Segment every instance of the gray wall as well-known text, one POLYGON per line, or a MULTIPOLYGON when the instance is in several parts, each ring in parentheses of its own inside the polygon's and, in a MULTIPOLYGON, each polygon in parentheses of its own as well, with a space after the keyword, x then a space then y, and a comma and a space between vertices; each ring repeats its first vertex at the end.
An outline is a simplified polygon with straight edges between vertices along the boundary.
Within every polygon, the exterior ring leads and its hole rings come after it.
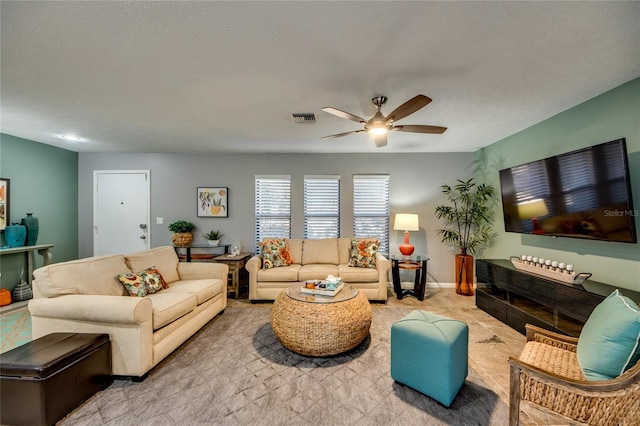
MULTIPOLYGON (((78 203, 77 183, 78 175, 78 153, 5 134, 0 134, 0 177, 10 178, 10 222, 19 222, 29 212, 39 219, 39 232, 37 244, 55 244, 52 253, 54 262, 76 259, 78 255, 78 229, 77 225, 78 203)), ((26 256, 22 254, 2 255, 0 262, 1 270, 0 284, 4 288, 13 289, 19 282, 19 272, 22 265, 26 269, 26 256)), ((42 257, 36 254, 36 267, 42 266, 42 257)), ((4 245, 3 237, 0 244, 4 245)))
MULTIPOLYGON (((429 263, 429 282, 450 283, 454 281, 453 249, 441 244, 436 230, 440 227, 433 214, 435 205, 443 202, 439 187, 444 183, 455 183, 456 179, 468 178, 472 175, 473 153, 383 154, 343 154, 339 155, 299 154, 154 154, 80 153, 79 158, 79 257, 91 256, 93 251, 92 213, 92 183, 94 170, 151 170, 151 221, 150 234, 152 247, 171 244, 171 234, 167 228, 168 223, 181 219, 194 222, 197 226, 194 236, 204 242, 203 233, 212 229, 219 229, 224 233, 223 244, 240 240, 244 251, 252 251, 255 243, 254 218, 254 175, 292 175, 292 236, 300 239, 303 235, 303 180, 305 175, 329 174, 341 176, 341 236, 352 236, 352 174, 390 174, 391 227, 395 212, 419 213, 421 230, 411 233, 411 241, 416 247, 416 253, 426 254, 432 259, 429 263), (229 218, 196 218, 196 197, 197 186, 229 187, 229 218), (155 217, 164 217, 164 225, 155 225, 155 217)), ((403 238, 403 232, 390 230, 390 250, 396 254, 403 238)))

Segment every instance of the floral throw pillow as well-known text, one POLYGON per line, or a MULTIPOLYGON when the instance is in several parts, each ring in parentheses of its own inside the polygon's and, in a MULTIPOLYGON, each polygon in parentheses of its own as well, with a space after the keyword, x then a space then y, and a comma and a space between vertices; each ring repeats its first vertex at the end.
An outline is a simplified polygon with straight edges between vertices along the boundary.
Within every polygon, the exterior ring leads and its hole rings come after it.
POLYGON ((146 296, 149 292, 149 288, 140 275, 136 274, 120 274, 116 277, 122 284, 128 292, 130 296, 135 297, 142 297, 146 296))
POLYGON ((155 266, 152 266, 138 273, 149 288, 149 293, 155 293, 163 289, 169 288, 169 286, 155 266))
POLYGON ((283 239, 267 239, 259 243, 263 260, 263 269, 268 269, 276 267, 286 266, 292 264, 291 256, 286 241, 283 239))
POLYGON ((136 274, 119 274, 117 278, 123 285, 130 295, 134 297, 141 297, 158 292, 164 288, 169 288, 168 284, 164 279, 155 266, 152 266, 136 274))
POLYGON ((380 244, 377 239, 358 240, 352 239, 351 244, 349 263, 349 266, 356 267, 376 268, 376 255, 380 244))

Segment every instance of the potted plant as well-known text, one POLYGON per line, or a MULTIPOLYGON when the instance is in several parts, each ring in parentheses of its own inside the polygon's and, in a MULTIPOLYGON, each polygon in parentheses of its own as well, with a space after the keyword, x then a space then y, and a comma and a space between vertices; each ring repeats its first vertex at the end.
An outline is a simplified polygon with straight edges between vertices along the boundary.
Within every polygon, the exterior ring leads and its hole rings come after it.
POLYGON ((441 191, 449 201, 449 205, 440 205, 435 208, 436 217, 444 221, 444 227, 438 231, 442 238, 442 242, 450 244, 461 250, 456 256, 456 293, 469 296, 474 294, 473 285, 473 254, 491 244, 495 235, 490 223, 491 217, 489 205, 495 194, 495 189, 490 185, 481 184, 476 186, 472 178, 466 181, 458 180, 456 185, 452 187, 446 184, 441 186, 441 191))
POLYGON ((224 234, 222 234, 220 230, 212 230, 205 234, 204 235, 206 239, 207 239, 210 246, 218 246, 221 238, 224 234))
POLYGON ((193 239, 192 231, 196 228, 196 225, 190 222, 182 220, 180 220, 172 223, 168 226, 169 230, 173 232, 172 241, 176 247, 186 247, 190 245, 193 239))

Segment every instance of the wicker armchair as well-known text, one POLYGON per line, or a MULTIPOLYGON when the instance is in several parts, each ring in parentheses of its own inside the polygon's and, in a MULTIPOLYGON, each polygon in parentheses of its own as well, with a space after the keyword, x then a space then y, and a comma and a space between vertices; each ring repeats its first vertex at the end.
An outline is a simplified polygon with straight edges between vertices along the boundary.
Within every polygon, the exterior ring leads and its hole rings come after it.
POLYGON ((519 424, 520 401, 526 401, 577 422, 598 425, 637 425, 640 418, 640 361, 620 376, 611 380, 587 381, 578 365, 576 354, 577 338, 561 335, 527 324, 526 329, 527 342, 520 357, 510 356, 510 425, 514 426, 519 424))

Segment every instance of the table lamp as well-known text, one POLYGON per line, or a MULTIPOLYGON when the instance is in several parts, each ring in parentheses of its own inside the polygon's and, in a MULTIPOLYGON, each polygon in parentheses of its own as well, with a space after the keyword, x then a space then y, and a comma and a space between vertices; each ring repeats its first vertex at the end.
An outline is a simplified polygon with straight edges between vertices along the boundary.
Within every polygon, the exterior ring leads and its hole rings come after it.
POLYGON ((404 230, 404 243, 398 248, 403 255, 407 256, 411 255, 414 251, 414 246, 410 244, 409 239, 409 231, 419 231, 419 219, 417 214, 399 213, 395 215, 394 230, 404 230))
POLYGON ((533 234, 541 234, 545 232, 540 228, 537 219, 538 217, 545 216, 549 213, 544 200, 542 199, 534 199, 518 204, 518 214, 521 220, 531 219, 533 224, 533 234))

